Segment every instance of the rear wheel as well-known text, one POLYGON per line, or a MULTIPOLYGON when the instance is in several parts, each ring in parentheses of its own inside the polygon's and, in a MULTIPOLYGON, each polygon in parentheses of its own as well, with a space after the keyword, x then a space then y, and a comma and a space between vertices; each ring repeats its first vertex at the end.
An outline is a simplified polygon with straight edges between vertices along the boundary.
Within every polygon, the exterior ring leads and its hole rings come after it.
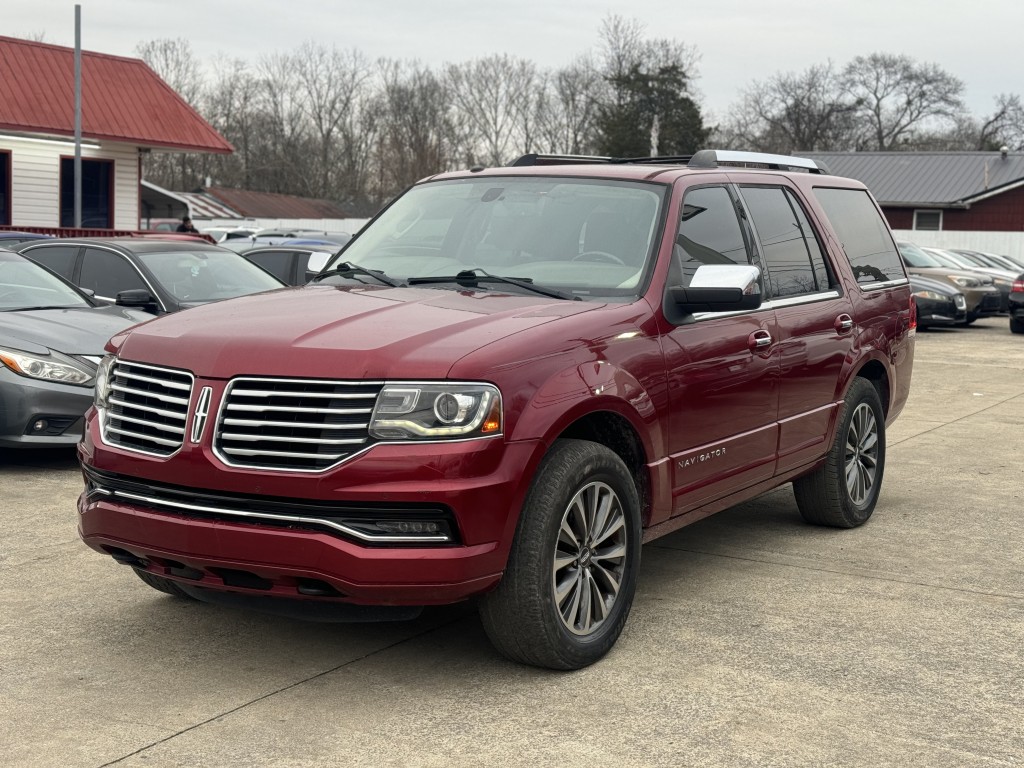
POLYGON ((1010 331, 1015 334, 1024 334, 1024 320, 1019 319, 1011 317, 1009 323, 1010 331))
POLYGON ((863 524, 871 515, 876 504, 882 482, 885 459, 885 427, 881 401, 875 388, 867 379, 855 378, 847 393, 836 437, 824 465, 809 475, 794 480, 793 485, 798 507, 803 518, 809 523, 835 527, 851 528, 863 524))
POLYGON ((179 587, 177 583, 172 580, 151 573, 143 569, 133 566, 133 570, 140 579, 155 590, 180 598, 191 599, 191 597, 179 587))
POLYGON ((480 613, 484 628, 496 649, 512 660, 541 667, 564 670, 577 669, 596 662, 609 651, 622 631, 634 597, 641 549, 639 502, 635 484, 623 460, 601 444, 578 440, 558 440, 545 457, 524 503, 505 574, 495 590, 481 598, 480 613))

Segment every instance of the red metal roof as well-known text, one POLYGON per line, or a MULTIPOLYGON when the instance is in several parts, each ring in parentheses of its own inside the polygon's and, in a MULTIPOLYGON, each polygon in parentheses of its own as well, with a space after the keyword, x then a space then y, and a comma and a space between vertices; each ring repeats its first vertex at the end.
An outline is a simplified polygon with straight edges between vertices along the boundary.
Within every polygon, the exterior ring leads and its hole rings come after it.
POLYGON ((205 189, 206 194, 218 200, 244 217, 292 219, 341 219, 351 217, 348 213, 336 204, 327 200, 307 198, 284 194, 252 191, 222 187, 210 187, 205 189))
MULTIPOLYGON (((142 146, 229 154, 234 148, 172 89, 143 60, 82 51, 82 138, 124 142, 142 146)), ((0 36, 0 130, 63 136, 74 136, 74 49, 65 47, 0 36)))

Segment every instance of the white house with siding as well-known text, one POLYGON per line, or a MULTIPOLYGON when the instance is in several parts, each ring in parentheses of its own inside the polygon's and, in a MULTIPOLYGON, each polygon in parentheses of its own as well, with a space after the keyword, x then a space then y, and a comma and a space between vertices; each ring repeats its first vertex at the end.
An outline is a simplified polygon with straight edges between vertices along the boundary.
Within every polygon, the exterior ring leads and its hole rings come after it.
MULTIPOLYGON (((83 229, 137 230, 144 215, 140 190, 142 155, 150 150, 229 153, 232 147, 141 60, 83 51, 82 58, 82 225, 83 229)), ((70 48, 0 36, 0 228, 55 229, 74 225, 74 51, 70 48)))

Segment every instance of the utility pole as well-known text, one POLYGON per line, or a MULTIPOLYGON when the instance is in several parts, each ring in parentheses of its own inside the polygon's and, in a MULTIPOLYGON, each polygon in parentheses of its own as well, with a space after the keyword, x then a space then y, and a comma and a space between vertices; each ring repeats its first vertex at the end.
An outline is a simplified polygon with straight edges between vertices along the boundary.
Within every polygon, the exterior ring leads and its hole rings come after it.
POLYGON ((75 41, 74 64, 74 141, 75 145, 74 168, 74 215, 73 224, 75 228, 80 228, 82 224, 82 162, 81 151, 82 129, 81 42, 81 5, 75 4, 75 41))

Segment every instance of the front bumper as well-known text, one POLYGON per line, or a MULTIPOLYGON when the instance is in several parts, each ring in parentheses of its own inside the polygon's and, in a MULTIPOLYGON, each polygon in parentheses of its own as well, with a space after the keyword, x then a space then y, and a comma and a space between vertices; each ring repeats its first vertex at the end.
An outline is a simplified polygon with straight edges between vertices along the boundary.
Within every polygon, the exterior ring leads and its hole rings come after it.
POLYGON ((957 307, 952 298, 944 300, 926 299, 915 297, 917 308, 917 319, 918 327, 951 326, 963 323, 967 317, 966 307, 957 307))
POLYGON ((505 443, 501 438, 445 444, 381 445, 322 475, 259 471, 227 467, 208 448, 187 446, 175 456, 164 459, 122 451, 99 443, 93 412, 79 454, 89 482, 78 503, 80 535, 87 545, 119 561, 192 587, 314 601, 337 601, 368 605, 429 605, 455 602, 491 589, 501 577, 528 482, 544 452, 540 442, 505 443), (406 545, 362 541, 339 528, 316 524, 318 514, 338 520, 354 508, 441 510, 451 518, 454 543, 406 545), (288 499, 295 501, 295 520, 288 520, 288 499), (183 493, 194 497, 188 505, 166 503, 184 498, 183 493), (256 512, 257 516, 247 519, 238 513, 256 512), (136 492, 148 484, 151 493, 136 492))
POLYGON ((968 296, 968 319, 974 319, 996 315, 1003 311, 1003 303, 1001 294, 994 286, 989 288, 979 289, 968 296))
POLYGON ((93 395, 91 388, 43 381, 19 375, 0 363, 0 448, 49 448, 75 445, 82 437, 83 415, 92 403, 93 395), (42 429, 33 430, 33 424, 42 421, 46 423, 42 429))

